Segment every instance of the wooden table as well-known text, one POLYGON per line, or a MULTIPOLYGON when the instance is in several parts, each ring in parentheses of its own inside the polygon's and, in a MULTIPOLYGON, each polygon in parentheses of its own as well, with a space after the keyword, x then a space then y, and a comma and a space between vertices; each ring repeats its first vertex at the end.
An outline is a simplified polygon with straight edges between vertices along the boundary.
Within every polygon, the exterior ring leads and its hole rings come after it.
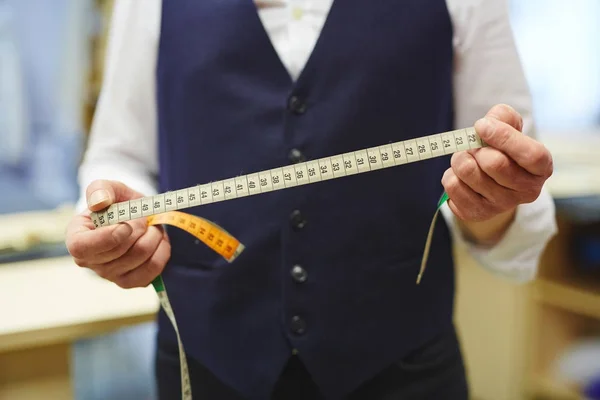
POLYGON ((0 344, 0 399, 12 400, 16 399, 23 400, 36 399, 69 400, 73 398, 70 377, 70 346, 76 340, 103 334, 125 326, 136 324, 154 319, 159 303, 152 288, 124 290, 75 265, 69 256, 4 265, 0 265, 0 344))

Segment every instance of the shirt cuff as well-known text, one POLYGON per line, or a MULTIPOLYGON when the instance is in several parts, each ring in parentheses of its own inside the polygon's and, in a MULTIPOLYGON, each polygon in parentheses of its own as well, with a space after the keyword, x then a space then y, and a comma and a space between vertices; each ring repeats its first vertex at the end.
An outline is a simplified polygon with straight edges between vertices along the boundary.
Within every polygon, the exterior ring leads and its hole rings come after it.
POLYGON ((536 277, 541 256, 550 240, 558 231, 556 221, 554 201, 545 187, 536 201, 526 204, 522 204, 517 207, 515 219, 499 242, 491 247, 479 246, 466 240, 456 221, 456 217, 446 203, 442 206, 441 211, 452 234, 455 244, 464 247, 480 265, 495 274, 508 279, 516 283, 527 283, 536 277))

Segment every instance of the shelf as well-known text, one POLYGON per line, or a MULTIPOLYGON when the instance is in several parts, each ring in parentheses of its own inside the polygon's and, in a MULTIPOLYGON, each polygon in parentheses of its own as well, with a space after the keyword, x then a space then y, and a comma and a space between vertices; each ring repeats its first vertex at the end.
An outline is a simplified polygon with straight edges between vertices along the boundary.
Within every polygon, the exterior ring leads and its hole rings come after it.
POLYGON ((569 280, 559 283, 543 279, 536 282, 533 293, 535 299, 541 302, 561 308, 574 313, 596 319, 600 319, 600 284, 593 282, 586 282, 578 280, 569 280))
POLYGON ((537 375, 530 380, 529 387, 530 396, 531 395, 536 398, 552 400, 581 400, 582 396, 577 389, 561 382, 557 382, 547 375, 537 375))

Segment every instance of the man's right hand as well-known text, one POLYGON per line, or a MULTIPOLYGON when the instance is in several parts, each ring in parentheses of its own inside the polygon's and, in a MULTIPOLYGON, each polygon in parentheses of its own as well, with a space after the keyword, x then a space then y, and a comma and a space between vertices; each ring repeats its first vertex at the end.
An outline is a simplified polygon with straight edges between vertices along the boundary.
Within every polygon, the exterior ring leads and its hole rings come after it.
POLYGON ((92 269, 100 276, 113 282, 123 288, 144 287, 149 285, 163 270, 171 254, 171 248, 167 235, 159 226, 147 226, 147 218, 141 218, 105 227, 95 228, 90 216, 89 211, 100 211, 114 203, 143 197, 143 195, 116 181, 99 180, 91 183, 87 188, 86 195, 89 210, 74 217, 68 226, 66 236, 66 244, 69 252, 77 265, 92 269))

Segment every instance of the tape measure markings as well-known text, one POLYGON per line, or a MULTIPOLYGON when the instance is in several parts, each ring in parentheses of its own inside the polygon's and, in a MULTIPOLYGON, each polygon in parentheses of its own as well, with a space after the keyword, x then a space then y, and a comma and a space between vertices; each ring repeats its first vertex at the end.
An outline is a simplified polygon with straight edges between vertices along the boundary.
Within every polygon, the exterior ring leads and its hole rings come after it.
POLYGON ((192 392, 185 350, 180 335, 174 312, 172 308, 161 276, 159 276, 153 283, 157 295, 162 308, 169 319, 173 327, 177 337, 180 366, 181 388, 182 400, 192 400, 192 392))
MULTIPOLYGON (((103 211, 90 213, 96 228, 147 216, 147 225, 171 225, 184 230, 196 237, 231 263, 244 249, 244 245, 224 229, 216 224, 198 216, 183 213, 176 210, 292 187, 395 166, 449 154, 459 151, 483 147, 483 143, 473 128, 467 128, 342 154, 228 179, 113 204, 103 211)), ((174 328, 178 343, 181 379, 182 400, 192 400, 192 392, 185 352, 173 310, 161 274, 152 283, 162 307, 174 328)), ((439 202, 429 230, 424 253, 417 281, 419 283, 424 272, 436 220, 442 205, 448 198, 445 192, 439 202)))
POLYGON ((166 224, 171 225, 188 232, 203 242, 214 251, 224 257, 227 261, 232 262, 244 249, 244 245, 223 228, 212 222, 200 217, 187 214, 177 211, 167 211, 169 212, 153 215, 148 217, 148 225, 155 225, 166 224))
MULTIPOLYGON (((203 218, 178 211, 166 211, 168 212, 149 216, 146 223, 150 226, 166 224, 179 228, 191 234, 203 242, 213 250, 222 256, 229 262, 233 262, 238 255, 244 250, 244 246, 234 237, 225 230, 216 224, 203 218)), ((178 327, 173 309, 170 303, 165 284, 161 274, 154 279, 152 284, 157 294, 160 304, 171 323, 174 329, 177 339, 180 364, 180 369, 182 400, 192 400, 192 390, 185 351, 178 327)))
POLYGON ((96 227, 111 225, 134 219, 197 206, 278 190, 381 169, 446 155, 465 150, 479 148, 485 146, 472 127, 379 146, 303 162, 297 164, 275 168, 232 178, 198 185, 191 187, 113 204, 103 211, 91 213, 91 218, 96 227))

